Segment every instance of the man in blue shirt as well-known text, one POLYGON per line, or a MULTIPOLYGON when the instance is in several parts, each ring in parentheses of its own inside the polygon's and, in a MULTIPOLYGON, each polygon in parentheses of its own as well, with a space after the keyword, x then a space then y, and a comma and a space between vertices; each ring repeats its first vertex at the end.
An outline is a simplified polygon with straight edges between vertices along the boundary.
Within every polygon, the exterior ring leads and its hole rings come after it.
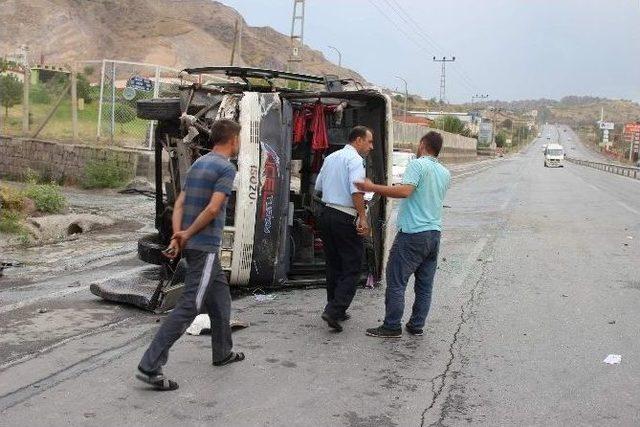
POLYGON ((394 186, 377 185, 368 180, 355 184, 361 191, 374 192, 383 196, 403 199, 399 208, 397 224, 398 231, 389 255, 386 270, 387 287, 385 297, 386 314, 382 326, 366 330, 367 335, 386 338, 396 338, 402 335, 401 322, 404 310, 405 291, 410 275, 415 274, 415 300, 409 322, 405 326, 406 330, 413 335, 422 335, 425 322, 430 307, 433 281, 437 265, 442 221, 443 202, 451 180, 449 171, 437 161, 443 142, 440 133, 431 131, 421 139, 418 151, 418 158, 408 164, 401 184, 394 186))
POLYGON ((172 224, 174 233, 165 254, 173 259, 182 251, 188 263, 183 293, 176 306, 165 320, 139 363, 136 378, 151 385, 158 390, 176 390, 179 384, 163 375, 162 368, 167 361, 170 348, 182 335, 203 307, 211 318, 212 330, 212 353, 213 365, 218 366, 243 360, 244 353, 233 353, 230 323, 231 296, 226 276, 221 268, 218 252, 221 244, 227 201, 232 192, 236 169, 228 158, 238 156, 240 125, 231 120, 222 119, 215 122, 212 127, 210 138, 213 147, 211 151, 194 162, 187 173, 184 186, 174 205, 172 224))
POLYGON ((322 317, 330 327, 339 332, 343 330, 340 322, 349 318, 347 311, 355 295, 358 281, 360 276, 364 249, 362 238, 370 233, 365 209, 364 195, 354 184, 365 179, 364 159, 373 147, 373 135, 371 130, 363 126, 355 126, 349 134, 349 144, 326 157, 315 183, 315 190, 322 193, 322 200, 325 206, 319 220, 326 262, 327 302, 322 317))

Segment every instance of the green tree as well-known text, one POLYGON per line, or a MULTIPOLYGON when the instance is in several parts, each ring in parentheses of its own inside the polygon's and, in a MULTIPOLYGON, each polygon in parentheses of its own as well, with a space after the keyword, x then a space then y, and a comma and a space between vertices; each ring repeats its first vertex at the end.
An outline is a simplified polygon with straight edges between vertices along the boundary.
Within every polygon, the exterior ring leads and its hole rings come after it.
POLYGON ((23 92, 23 85, 15 75, 9 74, 0 76, 0 103, 5 109, 5 119, 8 115, 8 109, 13 106, 22 102, 23 92))
POLYGON ((447 115, 436 120, 436 128, 450 133, 459 134, 465 136, 470 136, 470 131, 466 126, 458 117, 447 115))
POLYGON ((85 103, 91 103, 93 96, 92 89, 89 82, 87 78, 84 74, 77 74, 77 94, 78 98, 82 98, 85 99, 85 103))
POLYGON ((512 128, 513 124, 512 120, 508 118, 503 121, 502 122, 500 126, 503 128, 512 128))
POLYGON ((501 132, 497 134, 496 135, 495 137, 496 147, 501 148, 506 144, 506 135, 503 133, 501 132))

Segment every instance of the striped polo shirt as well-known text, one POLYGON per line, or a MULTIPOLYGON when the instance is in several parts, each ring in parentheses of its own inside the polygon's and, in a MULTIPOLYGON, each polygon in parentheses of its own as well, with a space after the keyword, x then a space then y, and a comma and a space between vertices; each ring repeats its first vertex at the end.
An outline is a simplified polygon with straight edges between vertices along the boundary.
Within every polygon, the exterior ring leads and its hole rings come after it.
MULTIPOLYGON (((188 228, 209 203, 214 192, 220 192, 230 196, 232 192, 233 184, 236 172, 235 166, 225 157, 213 152, 209 152, 195 161, 187 172, 182 191, 185 191, 185 198, 182 225, 183 230, 188 228)), ((190 249, 213 253, 218 251, 221 243, 226 213, 227 201, 224 205, 215 220, 210 223, 187 242, 186 249, 190 249)))

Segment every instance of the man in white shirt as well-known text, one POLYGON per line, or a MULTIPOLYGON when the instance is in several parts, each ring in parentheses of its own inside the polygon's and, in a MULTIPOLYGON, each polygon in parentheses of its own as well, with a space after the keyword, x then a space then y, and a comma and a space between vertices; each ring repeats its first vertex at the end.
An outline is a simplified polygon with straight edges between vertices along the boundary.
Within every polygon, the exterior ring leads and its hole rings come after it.
POLYGON ((322 200, 326 205, 319 219, 326 263, 327 304, 321 317, 329 326, 339 332, 343 330, 340 322, 349 318, 346 312, 354 298, 361 271, 362 259, 364 250, 363 237, 369 235, 369 227, 365 209, 364 193, 358 190, 354 183, 364 180, 366 175, 364 164, 364 159, 373 148, 373 135, 371 130, 363 126, 355 126, 349 134, 349 144, 326 157, 315 183, 315 190, 322 193, 322 200))

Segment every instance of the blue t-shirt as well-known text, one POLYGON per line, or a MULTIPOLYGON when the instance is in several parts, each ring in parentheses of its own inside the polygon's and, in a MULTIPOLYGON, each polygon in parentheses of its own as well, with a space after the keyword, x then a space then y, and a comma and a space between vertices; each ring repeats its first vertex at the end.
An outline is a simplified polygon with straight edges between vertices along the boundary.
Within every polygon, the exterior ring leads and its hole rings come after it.
POLYGON ((405 233, 416 233, 433 230, 441 231, 443 202, 451 180, 450 172, 433 157, 429 156, 423 156, 408 162, 402 183, 416 187, 409 197, 402 200, 399 209, 397 223, 398 229, 405 233))
MULTIPOLYGON (((182 227, 183 231, 188 228, 209 203, 214 192, 220 192, 230 196, 233 189, 233 183, 236 172, 235 166, 226 158, 214 152, 210 152, 196 160, 188 170, 182 191, 186 192, 185 197, 182 227)), ((193 249, 212 253, 217 252, 220 247, 226 214, 226 201, 216 218, 187 242, 186 249, 193 249)))

